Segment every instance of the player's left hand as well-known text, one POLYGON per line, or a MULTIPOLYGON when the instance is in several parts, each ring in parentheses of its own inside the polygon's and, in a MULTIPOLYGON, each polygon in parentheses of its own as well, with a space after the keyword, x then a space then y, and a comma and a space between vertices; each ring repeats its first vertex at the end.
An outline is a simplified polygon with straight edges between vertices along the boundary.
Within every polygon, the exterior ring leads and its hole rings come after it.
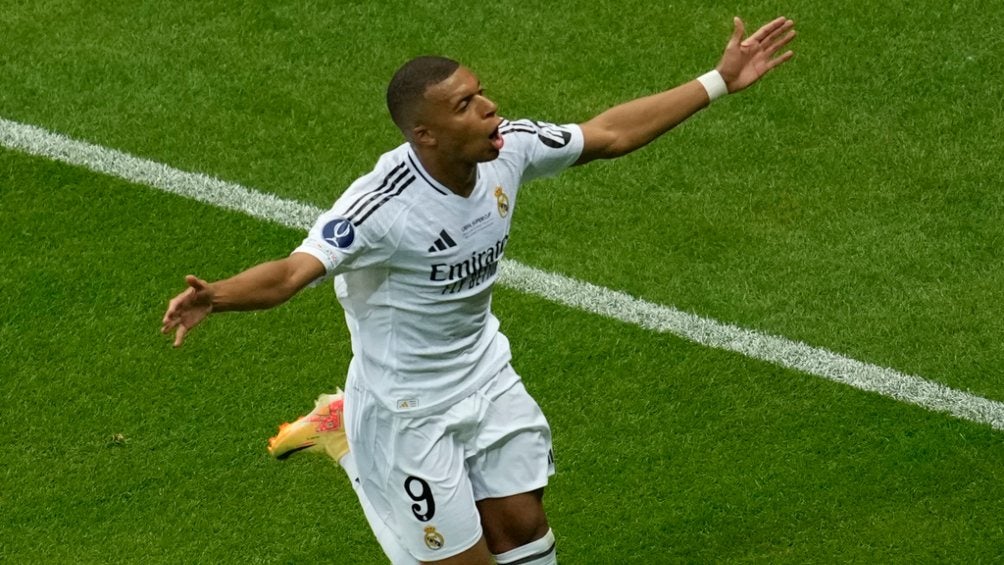
POLYGON ((716 68, 724 80, 730 93, 737 92, 751 85, 771 70, 791 59, 794 54, 790 49, 779 56, 774 55, 795 37, 794 22, 786 17, 779 17, 763 26, 749 37, 744 40, 745 26, 741 19, 734 17, 734 31, 727 45, 721 60, 716 68))

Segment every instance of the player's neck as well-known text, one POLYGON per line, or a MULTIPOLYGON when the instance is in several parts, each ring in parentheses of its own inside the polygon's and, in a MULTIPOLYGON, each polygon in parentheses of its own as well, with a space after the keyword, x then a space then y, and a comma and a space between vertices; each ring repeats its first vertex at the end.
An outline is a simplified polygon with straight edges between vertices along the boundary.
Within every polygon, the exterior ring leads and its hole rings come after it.
POLYGON ((437 153, 416 148, 415 152, 425 170, 437 181, 457 195, 466 198, 471 195, 475 187, 477 179, 477 163, 469 163, 444 159, 437 153))

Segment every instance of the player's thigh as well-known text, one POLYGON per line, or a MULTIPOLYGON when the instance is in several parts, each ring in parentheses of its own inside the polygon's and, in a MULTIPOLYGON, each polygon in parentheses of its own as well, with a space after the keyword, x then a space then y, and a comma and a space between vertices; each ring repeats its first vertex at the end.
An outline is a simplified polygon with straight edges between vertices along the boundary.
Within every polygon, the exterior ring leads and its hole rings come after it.
POLYGON ((400 418, 384 409, 363 393, 354 397, 350 414, 351 444, 359 470, 363 489, 378 513, 395 532, 411 554, 420 560, 433 562, 462 553, 477 545, 483 534, 471 484, 466 472, 464 447, 452 431, 468 417, 462 406, 445 414, 423 418, 400 418))
POLYGON ((548 525, 542 502, 543 490, 554 470, 550 428, 539 406, 520 381, 501 390, 487 391, 488 409, 484 414, 478 437, 479 450, 477 455, 469 460, 470 474, 487 543, 493 553, 502 553, 536 540, 548 533, 548 525))
POLYGON ((542 501, 543 497, 543 488, 533 491, 500 498, 491 498, 479 500, 477 504, 481 516, 483 531, 491 553, 501 554, 539 539, 547 534, 549 527, 542 501))
POLYGON ((501 385, 504 390, 493 389, 481 391, 487 406, 483 410, 476 440, 476 453, 467 461, 476 499, 501 498, 518 494, 533 492, 546 486, 550 477, 555 472, 551 430, 542 410, 517 377, 517 381, 501 385))

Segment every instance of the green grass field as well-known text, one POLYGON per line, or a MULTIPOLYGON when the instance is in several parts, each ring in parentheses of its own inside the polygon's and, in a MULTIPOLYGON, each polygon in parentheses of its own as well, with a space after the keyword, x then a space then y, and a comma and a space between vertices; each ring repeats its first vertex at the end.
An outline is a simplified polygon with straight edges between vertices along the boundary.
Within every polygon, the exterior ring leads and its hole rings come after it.
MULTIPOLYGON (((1004 272, 1004 8, 989 0, 831 3, 810 0, 785 3, 529 2, 499 5, 464 2, 155 2, 41 0, 5 3, 0 11, 0 116, 324 208, 399 139, 382 103, 393 70, 414 54, 439 53, 461 59, 477 72, 504 116, 582 122, 610 105, 692 79, 715 65, 737 13, 752 27, 781 13, 798 21, 795 60, 747 92, 727 98, 635 155, 582 168, 523 189, 507 257, 702 316, 797 340, 995 400, 1004 400, 1004 323, 1000 314, 1004 272)), ((310 290, 276 311, 214 316, 177 351, 157 331, 168 299, 182 289, 185 273, 213 280, 291 251, 304 233, 46 159, 0 148, 0 439, 0 561, 14 563, 383 563, 343 473, 321 457, 274 462, 264 448, 278 424, 306 411, 316 395, 343 384, 350 349, 341 311, 329 287, 310 290)), ((552 422, 558 470, 545 499, 562 563, 992 563, 1004 561, 1004 435, 998 430, 497 287, 494 308, 514 346, 514 364, 552 422)))

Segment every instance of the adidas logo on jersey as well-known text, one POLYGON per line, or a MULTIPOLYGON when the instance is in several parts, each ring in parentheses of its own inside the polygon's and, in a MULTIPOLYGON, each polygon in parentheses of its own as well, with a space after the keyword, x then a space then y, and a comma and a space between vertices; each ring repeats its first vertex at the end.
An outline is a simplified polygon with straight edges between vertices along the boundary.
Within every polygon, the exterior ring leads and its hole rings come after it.
POLYGON ((431 253, 444 250, 455 247, 458 245, 445 230, 441 230, 439 237, 428 250, 431 253))

